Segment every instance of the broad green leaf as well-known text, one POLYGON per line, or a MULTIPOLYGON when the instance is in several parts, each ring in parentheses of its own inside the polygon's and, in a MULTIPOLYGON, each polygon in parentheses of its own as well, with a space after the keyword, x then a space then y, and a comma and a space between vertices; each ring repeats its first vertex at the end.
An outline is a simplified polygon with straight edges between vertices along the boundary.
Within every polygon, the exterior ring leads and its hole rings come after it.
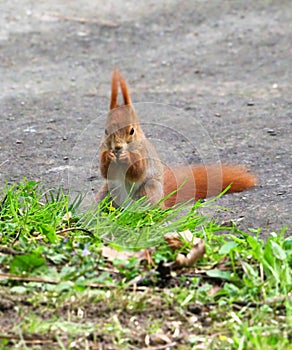
POLYGON ((64 265, 66 266, 63 266, 59 274, 59 276, 63 279, 70 279, 75 277, 78 273, 78 266, 70 266, 64 265))
POLYGON ((33 254, 19 255, 15 256, 12 261, 10 265, 10 272, 18 274, 24 272, 30 272, 37 268, 43 266, 41 265, 46 265, 45 259, 43 258, 38 254, 32 253, 33 254))
POLYGON ((53 262, 55 264, 59 264, 67 260, 67 258, 65 254, 59 254, 57 253, 53 255, 48 255, 47 258, 53 262))
POLYGON ((271 246, 272 250, 273 253, 276 258, 283 261, 284 260, 286 259, 286 253, 276 242, 272 241, 270 241, 271 246))
POLYGON ((197 293, 203 293, 201 292, 205 293, 209 291, 212 287, 212 285, 208 283, 204 283, 203 285, 199 287, 197 291, 199 292, 197 293))
POLYGON ((291 237, 287 237, 284 242, 283 245, 284 249, 287 250, 292 250, 292 235, 291 237))
POLYGON ((262 260, 262 254, 263 256, 262 247, 262 242, 258 240, 252 236, 248 236, 247 241, 251 249, 251 251, 250 251, 254 258, 260 261, 262 260))
POLYGON ((259 247, 259 243, 254 237, 250 236, 248 236, 247 240, 251 248, 256 249, 259 247))
POLYGON ((54 290, 59 293, 64 291, 66 290, 70 290, 74 285, 75 284, 71 281, 63 281, 59 283, 59 284, 55 286, 54 290))
POLYGON ((15 286, 11 288, 10 291, 10 292, 20 294, 25 294, 27 292, 27 288, 26 288, 22 286, 15 286))
POLYGON ((259 274, 258 270, 258 266, 257 265, 257 269, 254 269, 250 264, 246 262, 242 262, 243 267, 245 268, 246 274, 250 275, 247 277, 251 277, 258 278, 259 274))
POLYGON ((227 254, 234 248, 238 246, 238 244, 237 243, 233 241, 230 241, 226 243, 220 248, 219 253, 220 254, 227 254))
POLYGON ((56 240, 56 234, 55 230, 51 225, 47 224, 42 224, 39 228, 39 229, 46 237, 49 241, 50 243, 54 243, 56 240))
POLYGON ((224 271, 217 269, 212 269, 214 270, 210 270, 206 272, 207 275, 211 277, 223 279, 231 279, 231 273, 228 271, 224 271))
POLYGON ((266 264, 268 264, 272 269, 275 265, 275 256, 272 250, 271 241, 268 241, 264 249, 264 259, 263 263, 266 264))

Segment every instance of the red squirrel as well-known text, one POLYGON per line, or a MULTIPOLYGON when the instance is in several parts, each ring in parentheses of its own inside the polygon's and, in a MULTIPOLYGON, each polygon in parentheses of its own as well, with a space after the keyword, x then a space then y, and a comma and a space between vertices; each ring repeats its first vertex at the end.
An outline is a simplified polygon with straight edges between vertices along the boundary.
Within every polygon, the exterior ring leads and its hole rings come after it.
POLYGON ((105 182, 97 195, 97 201, 101 201, 109 194, 117 206, 121 206, 127 199, 136 200, 145 197, 150 205, 158 203, 163 208, 171 207, 178 203, 195 200, 217 195, 227 187, 231 185, 227 192, 240 192, 256 185, 256 177, 243 166, 225 165, 198 165, 180 166, 172 168, 164 165, 159 158, 154 147, 146 137, 142 130, 133 106, 125 79, 118 70, 114 70, 112 77, 110 109, 106 121, 105 134, 100 147, 100 170, 105 182), (118 104, 119 86, 123 97, 123 105, 118 104))

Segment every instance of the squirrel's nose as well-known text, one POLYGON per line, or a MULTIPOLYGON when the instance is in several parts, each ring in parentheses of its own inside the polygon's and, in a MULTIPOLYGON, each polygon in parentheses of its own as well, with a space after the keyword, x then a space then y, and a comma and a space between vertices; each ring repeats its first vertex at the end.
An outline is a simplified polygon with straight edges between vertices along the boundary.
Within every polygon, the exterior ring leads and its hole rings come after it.
POLYGON ((115 152, 117 152, 121 150, 122 149, 122 145, 115 145, 115 152))

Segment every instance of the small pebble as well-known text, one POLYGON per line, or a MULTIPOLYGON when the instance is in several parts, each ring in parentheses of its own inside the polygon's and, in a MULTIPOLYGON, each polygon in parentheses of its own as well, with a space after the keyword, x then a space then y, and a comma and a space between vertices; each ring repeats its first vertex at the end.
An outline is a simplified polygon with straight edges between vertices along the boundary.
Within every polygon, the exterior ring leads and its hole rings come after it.
POLYGON ((23 130, 23 132, 28 133, 28 132, 31 133, 36 133, 36 129, 33 127, 27 127, 27 128, 23 130))
POLYGON ((195 304, 190 304, 188 307, 188 311, 189 311, 194 314, 196 315, 200 315, 202 312, 202 307, 200 305, 193 303, 195 304))
POLYGON ((277 134, 275 130, 271 129, 267 130, 267 133, 272 136, 276 136, 277 134))
POLYGON ((93 181, 98 179, 98 176, 94 175, 89 177, 88 176, 87 181, 93 181))
POLYGON ((77 32, 77 35, 81 37, 84 37, 88 35, 88 32, 84 32, 80 31, 81 32, 77 32))

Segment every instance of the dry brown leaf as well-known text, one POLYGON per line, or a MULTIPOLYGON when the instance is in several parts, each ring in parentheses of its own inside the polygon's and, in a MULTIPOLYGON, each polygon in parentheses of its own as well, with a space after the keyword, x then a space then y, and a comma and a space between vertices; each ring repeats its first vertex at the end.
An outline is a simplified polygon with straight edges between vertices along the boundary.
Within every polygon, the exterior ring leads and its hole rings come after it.
POLYGON ((121 251, 117 251, 116 249, 106 246, 103 246, 102 251, 102 255, 105 259, 106 258, 111 261, 116 260, 114 259, 126 260, 129 258, 133 257, 133 254, 130 252, 121 251))
POLYGON ((105 246, 103 246, 102 251, 102 253, 101 253, 103 257, 108 259, 108 260, 112 261, 116 259, 123 260, 127 260, 130 258, 136 258, 139 260, 148 260, 146 261, 150 264, 154 263, 152 261, 152 251, 146 249, 136 252, 119 251, 111 247, 105 246))
POLYGON ((187 230, 179 233, 175 232, 170 232, 166 234, 165 233, 164 239, 173 251, 181 249, 184 245, 184 241, 185 242, 193 243, 195 238, 196 239, 190 230, 187 230))
POLYGON ((204 242, 202 239, 198 238, 194 238, 193 242, 194 246, 193 247, 187 255, 185 255, 181 253, 178 254, 175 261, 172 266, 173 268, 184 267, 189 267, 193 265, 200 259, 204 256, 205 252, 205 247, 204 242))
POLYGON ((73 217, 72 212, 68 212, 62 217, 62 221, 68 222, 72 220, 73 217))
POLYGON ((198 260, 204 256, 205 252, 205 248, 203 240, 194 236, 190 230, 187 230, 179 233, 173 232, 168 233, 163 237, 172 250, 178 250, 183 247, 185 242, 190 243, 193 247, 187 255, 180 253, 177 256, 175 262, 172 263, 171 267, 173 268, 184 267, 188 267, 194 265, 198 260))
POLYGON ((153 334, 147 335, 145 337, 145 344, 147 347, 150 346, 160 345, 169 344, 171 343, 171 339, 166 335, 161 333, 155 333, 157 334, 153 334))
POLYGON ((218 293, 221 289, 222 288, 217 285, 213 285, 207 293, 209 296, 213 296, 218 293))
POLYGON ((182 322, 180 321, 172 321, 171 324, 171 328, 175 329, 174 330, 172 336, 174 338, 178 338, 180 334, 180 328, 182 324, 182 322))

